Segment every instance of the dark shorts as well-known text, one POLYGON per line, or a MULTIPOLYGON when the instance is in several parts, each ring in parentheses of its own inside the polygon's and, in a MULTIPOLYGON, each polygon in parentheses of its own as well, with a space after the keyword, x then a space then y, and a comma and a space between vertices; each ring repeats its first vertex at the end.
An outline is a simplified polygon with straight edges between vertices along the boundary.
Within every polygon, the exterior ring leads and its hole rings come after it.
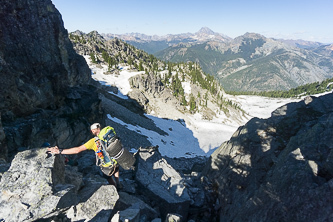
POLYGON ((112 175, 118 171, 119 171, 119 166, 117 163, 115 166, 111 167, 106 167, 108 168, 102 167, 101 168, 102 173, 103 171, 103 176, 107 178, 107 177, 111 177, 112 175))

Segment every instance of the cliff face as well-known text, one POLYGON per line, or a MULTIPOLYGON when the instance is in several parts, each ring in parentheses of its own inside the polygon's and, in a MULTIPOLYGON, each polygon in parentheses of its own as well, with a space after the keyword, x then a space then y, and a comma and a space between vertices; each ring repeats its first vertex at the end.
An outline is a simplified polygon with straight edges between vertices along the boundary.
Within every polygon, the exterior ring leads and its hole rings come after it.
MULTIPOLYGON (((8 146, 9 152, 18 147, 28 147, 47 139, 54 143, 69 145, 69 138, 60 138, 52 134, 57 131, 57 125, 61 125, 61 129, 71 128, 72 133, 77 130, 75 121, 81 117, 87 119, 95 119, 99 108, 98 99, 93 87, 87 88, 90 81, 90 70, 83 57, 76 54, 69 39, 60 14, 50 0, 19 0, 15 1, 3 0, 0 6, 0 86, 0 110, 6 138, 1 141, 0 156, 7 156, 7 149, 3 147, 8 146), (50 133, 47 129, 51 128, 55 131, 50 133), (54 118, 62 117, 61 121, 54 118)), ((87 121, 82 125, 88 125, 87 121)))
POLYGON ((231 139, 223 144, 214 152, 205 168, 205 173, 212 183, 219 200, 219 212, 221 221, 323 221, 330 220, 333 215, 332 189, 333 185, 333 153, 332 149, 333 139, 333 93, 319 97, 308 97, 303 101, 285 105, 273 112, 271 117, 267 119, 254 118, 236 131, 231 139))
POLYGON ((51 1, 33 0, 24 0, 14 1, 4 0, 0 7, 0 16, 1 22, 0 26, 1 34, 0 54, 1 58, 1 92, 0 97, 2 102, 0 106, 2 113, 12 112, 15 116, 23 116, 35 112, 38 108, 57 107, 61 106, 64 94, 67 90, 67 88, 87 83, 90 78, 90 71, 83 58, 75 53, 71 43, 68 38, 68 34, 64 27, 60 14, 54 6, 51 1))

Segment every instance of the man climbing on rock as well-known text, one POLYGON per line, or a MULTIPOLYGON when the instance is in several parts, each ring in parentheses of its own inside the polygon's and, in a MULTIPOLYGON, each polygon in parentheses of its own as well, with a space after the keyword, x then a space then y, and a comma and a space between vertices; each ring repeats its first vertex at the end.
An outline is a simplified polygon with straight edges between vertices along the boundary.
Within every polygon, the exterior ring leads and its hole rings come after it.
POLYGON ((106 130, 108 134, 110 139, 114 141, 119 139, 116 138, 114 129, 111 127, 106 127, 102 129, 103 133, 101 133, 101 127, 99 123, 95 123, 91 125, 90 129, 92 133, 95 137, 91 139, 84 144, 80 146, 66 149, 60 149, 56 146, 48 148, 48 152, 49 151, 54 154, 77 154, 83 151, 88 150, 94 150, 96 155, 96 165, 100 166, 101 170, 107 177, 109 184, 114 185, 116 188, 121 189, 121 185, 119 179, 119 166, 116 160, 112 157, 110 157, 106 151, 106 148, 104 143, 103 138, 101 140, 101 134, 105 135, 106 130), (111 177, 114 176, 115 180, 111 177))

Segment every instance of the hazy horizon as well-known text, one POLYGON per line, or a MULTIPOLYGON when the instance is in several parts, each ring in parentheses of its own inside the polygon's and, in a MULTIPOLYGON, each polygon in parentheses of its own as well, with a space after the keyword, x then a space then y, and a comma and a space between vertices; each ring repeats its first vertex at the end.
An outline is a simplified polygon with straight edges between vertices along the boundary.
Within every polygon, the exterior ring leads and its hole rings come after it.
POLYGON ((177 1, 173 0, 166 2, 147 0, 142 1, 128 0, 120 2, 112 0, 89 1, 85 0, 51 0, 62 15, 65 28, 70 32, 78 30, 88 33, 95 30, 101 33, 123 34, 130 33, 140 33, 148 35, 154 35, 163 36, 169 34, 194 33, 203 27, 207 27, 217 33, 223 34, 232 38, 235 38, 249 32, 257 33, 269 38, 298 40, 299 39, 324 43, 333 43, 333 30, 326 25, 333 20, 333 14, 331 10, 333 7, 333 1, 327 0, 310 1, 312 0, 272 1, 257 0, 251 1, 242 0, 234 1, 225 1, 209 0, 204 2, 196 0, 188 1, 189 0, 177 1))

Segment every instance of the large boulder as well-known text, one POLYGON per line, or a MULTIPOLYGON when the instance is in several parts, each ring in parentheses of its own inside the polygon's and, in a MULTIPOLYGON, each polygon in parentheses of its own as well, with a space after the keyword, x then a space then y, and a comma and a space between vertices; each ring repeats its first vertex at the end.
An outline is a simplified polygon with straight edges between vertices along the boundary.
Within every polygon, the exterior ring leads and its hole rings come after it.
POLYGON ((141 190, 150 201, 159 207, 159 210, 162 218, 166 218, 167 213, 173 213, 181 215, 186 221, 190 204, 190 199, 187 188, 184 184, 184 178, 164 159, 156 148, 149 147, 144 149, 142 147, 137 153, 137 164, 135 177, 141 188, 141 190))
POLYGON ((221 221, 330 221, 333 217, 333 203, 332 199, 333 191, 333 145, 333 93, 319 97, 309 97, 298 103, 291 103, 281 107, 272 113, 271 117, 267 119, 254 118, 236 131, 230 140, 222 144, 212 155, 203 172, 212 183, 212 189, 218 197, 216 209, 221 221))
POLYGON ((79 203, 71 208, 67 213, 67 217, 71 219, 71 221, 97 221, 95 222, 104 221, 110 221, 113 209, 115 205, 119 198, 119 196, 115 187, 111 185, 103 185, 96 189, 92 194, 85 202, 79 203))
POLYGON ((76 203, 76 189, 74 184, 65 184, 65 170, 64 159, 59 155, 51 155, 46 153, 46 149, 32 149, 30 150, 18 153, 13 160, 8 171, 3 174, 0 184, 0 202, 1 214, 0 219, 3 219, 8 222, 13 221, 34 221, 43 218, 49 218, 50 216, 59 214, 63 209, 67 208, 76 203))
POLYGON ((18 153, 13 160, 9 169, 2 175, 0 185, 0 218, 7 222, 44 220, 49 221, 55 218, 59 219, 64 218, 74 221, 107 221, 111 219, 111 215, 114 214, 113 209, 119 198, 118 192, 114 186, 108 185, 107 180, 100 176, 90 174, 84 175, 78 171, 78 167, 66 165, 64 156, 60 155, 52 155, 46 152, 47 148, 37 148, 18 153))
MULTIPOLYGON (((119 212, 120 217, 123 218, 127 216, 124 216, 134 212, 138 212, 139 217, 141 221, 150 221, 158 217, 158 212, 154 209, 148 205, 142 200, 137 197, 134 196, 124 192, 119 192, 119 199, 116 204, 114 210, 119 212)), ((117 217, 115 214, 113 217, 117 217)))

